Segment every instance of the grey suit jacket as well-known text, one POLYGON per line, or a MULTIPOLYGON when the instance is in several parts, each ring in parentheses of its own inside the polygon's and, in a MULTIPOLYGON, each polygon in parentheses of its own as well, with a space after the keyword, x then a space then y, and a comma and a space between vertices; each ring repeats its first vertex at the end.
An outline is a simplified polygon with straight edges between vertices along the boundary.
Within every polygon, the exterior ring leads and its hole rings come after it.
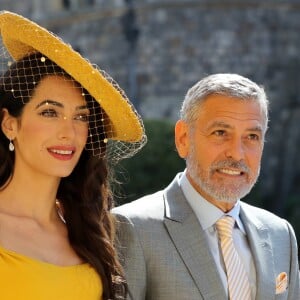
MULTIPOLYGON (((226 295, 212 255, 211 254, 203 231, 194 213, 185 198, 175 178, 171 184, 164 190, 119 207, 114 209, 118 222, 119 254, 124 267, 129 288, 129 299, 136 300, 196 300, 200 299, 211 300, 226 300, 226 295)), ((300 300, 299 279, 299 268, 297 254, 297 242, 292 228, 286 221, 264 210, 242 203, 241 208, 241 218, 245 227, 256 268, 257 284, 256 300, 284 300, 300 300), (288 287, 283 293, 276 295, 276 277, 282 272, 286 272, 288 276, 288 287)))

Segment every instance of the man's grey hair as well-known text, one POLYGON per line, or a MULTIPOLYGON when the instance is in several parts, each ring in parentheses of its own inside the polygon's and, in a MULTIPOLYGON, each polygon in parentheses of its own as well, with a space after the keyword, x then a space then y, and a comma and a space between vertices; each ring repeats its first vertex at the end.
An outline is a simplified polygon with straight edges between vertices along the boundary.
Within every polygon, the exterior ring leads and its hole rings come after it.
POLYGON ((181 119, 191 125, 197 118, 198 113, 201 106, 210 95, 217 94, 239 99, 242 101, 253 101, 258 102, 265 116, 266 128, 268 123, 268 101, 264 89, 249 79, 237 74, 223 73, 218 74, 214 74, 206 77, 199 81, 189 89, 186 95, 181 108, 180 115, 181 119))

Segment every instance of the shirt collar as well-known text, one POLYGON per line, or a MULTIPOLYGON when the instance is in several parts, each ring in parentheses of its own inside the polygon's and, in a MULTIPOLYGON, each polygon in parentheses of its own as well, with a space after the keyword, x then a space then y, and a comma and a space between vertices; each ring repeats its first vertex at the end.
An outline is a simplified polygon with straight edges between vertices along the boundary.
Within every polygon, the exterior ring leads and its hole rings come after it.
POLYGON ((236 221, 236 223, 240 230, 245 234, 245 230, 241 220, 239 216, 240 210, 240 200, 238 200, 234 207, 226 214, 221 210, 203 198, 193 187, 189 181, 186 175, 186 169, 182 175, 182 176, 178 178, 178 183, 182 190, 189 204, 194 212, 202 227, 204 231, 205 230, 213 226, 221 217, 225 215, 229 215, 233 217, 236 221))

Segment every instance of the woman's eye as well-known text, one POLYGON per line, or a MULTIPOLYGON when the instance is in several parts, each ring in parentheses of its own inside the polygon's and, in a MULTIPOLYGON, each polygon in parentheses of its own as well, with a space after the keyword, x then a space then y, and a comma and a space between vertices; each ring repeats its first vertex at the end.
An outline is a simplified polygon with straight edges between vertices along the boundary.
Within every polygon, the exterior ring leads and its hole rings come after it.
POLYGON ((89 115, 85 113, 83 114, 79 114, 74 117, 75 120, 78 120, 84 122, 88 122, 89 120, 89 115))
POLYGON ((45 117, 57 117, 57 112, 53 109, 47 109, 42 111, 38 114, 45 117))

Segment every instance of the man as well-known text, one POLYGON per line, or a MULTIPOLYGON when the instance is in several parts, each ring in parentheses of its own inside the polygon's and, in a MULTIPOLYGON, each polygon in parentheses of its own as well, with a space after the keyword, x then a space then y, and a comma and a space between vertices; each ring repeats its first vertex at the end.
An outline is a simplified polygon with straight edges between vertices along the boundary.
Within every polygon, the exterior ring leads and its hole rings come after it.
POLYGON ((120 255, 123 261, 129 289, 129 298, 135 300, 147 299, 156 300, 194 300, 203 299, 208 300, 286 299, 293 300, 300 299, 299 284, 299 268, 297 254, 297 244, 294 232, 288 222, 266 211, 249 205, 240 201, 253 187, 259 174, 265 135, 268 123, 268 103, 264 90, 252 81, 236 74, 216 74, 207 77, 195 84, 188 92, 182 105, 181 116, 175 127, 175 142, 178 153, 186 162, 186 170, 178 175, 166 189, 115 209, 119 222, 120 255), (223 238, 220 220, 229 220, 234 228, 228 230, 230 238, 223 238))

